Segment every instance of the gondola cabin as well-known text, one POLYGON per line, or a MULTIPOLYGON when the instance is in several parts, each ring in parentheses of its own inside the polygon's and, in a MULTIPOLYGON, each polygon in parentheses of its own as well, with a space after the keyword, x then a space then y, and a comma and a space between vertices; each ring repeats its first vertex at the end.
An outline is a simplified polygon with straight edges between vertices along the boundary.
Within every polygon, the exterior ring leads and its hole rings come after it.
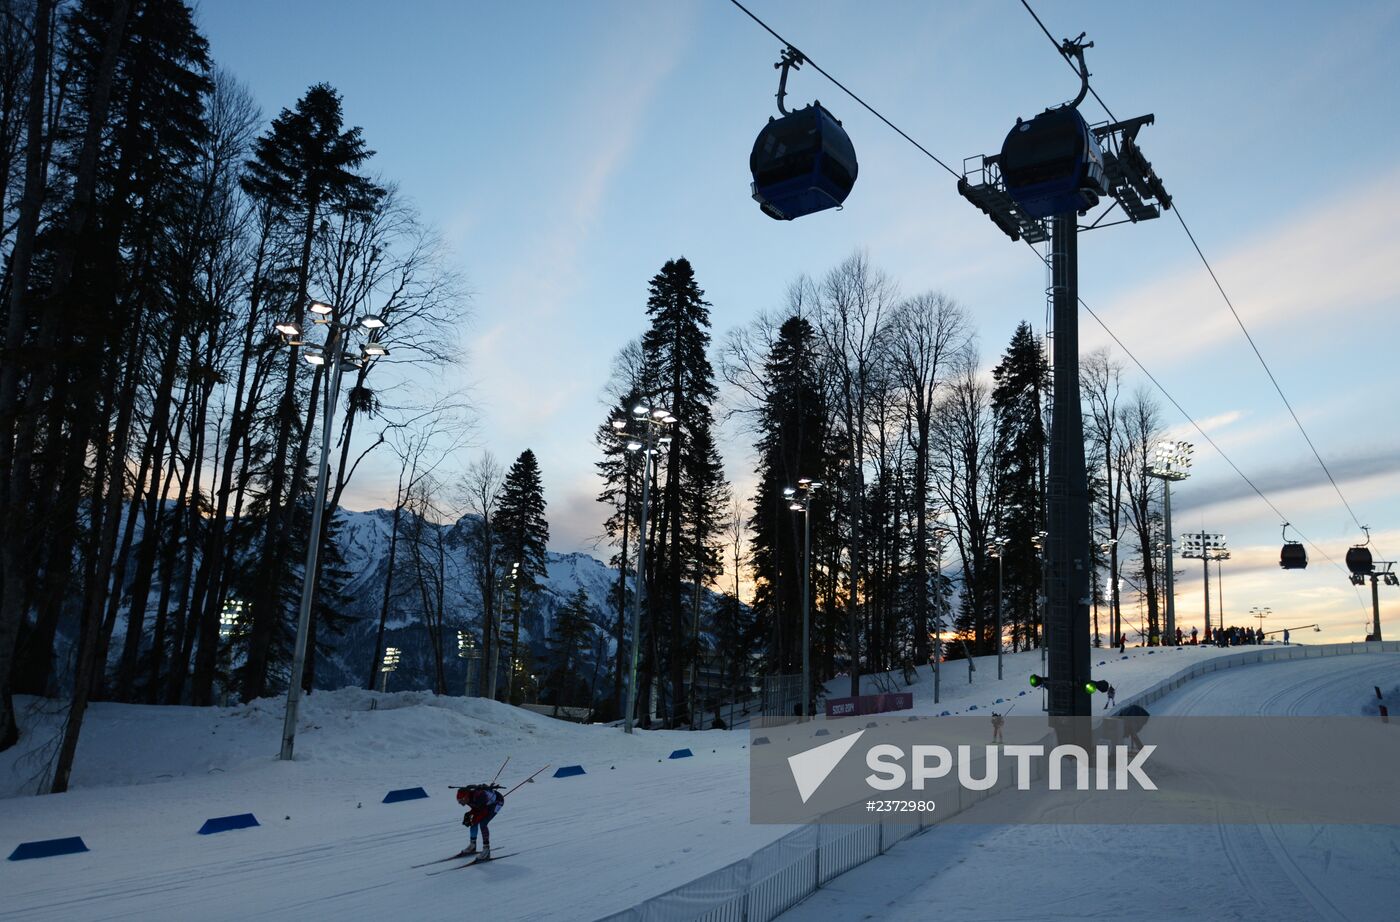
POLYGON ((842 205, 856 182, 858 167, 853 145, 838 120, 817 102, 778 118, 772 118, 759 134, 751 151, 752 195, 764 213, 777 220, 788 220, 842 205))
POLYGON ((1280 559, 1280 566, 1284 569, 1307 569, 1307 555, 1304 545, 1298 542, 1286 542, 1282 547, 1280 559))
POLYGON ((1348 549, 1346 556, 1346 564, 1349 571, 1354 575, 1368 575, 1374 571, 1373 557, 1368 547, 1362 546, 1354 546, 1348 549))
POLYGON ((1028 122, 1020 119, 1005 139, 999 159, 1000 169, 1007 193, 1030 218, 1039 219, 1065 213, 1081 213, 1095 206, 1106 192, 1103 153, 1098 141, 1076 108, 1063 107, 1045 111, 1028 122))

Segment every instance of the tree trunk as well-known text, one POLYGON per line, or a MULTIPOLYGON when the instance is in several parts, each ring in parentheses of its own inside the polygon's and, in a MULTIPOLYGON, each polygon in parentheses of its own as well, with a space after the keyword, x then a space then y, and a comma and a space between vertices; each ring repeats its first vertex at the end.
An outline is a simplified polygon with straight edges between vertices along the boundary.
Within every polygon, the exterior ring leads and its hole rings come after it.
MULTIPOLYGON (((34 245, 44 198, 44 102, 50 67, 50 24, 53 8, 53 0, 36 0, 33 25, 34 47, 26 124, 25 177, 14 241, 9 260, 9 300, 3 359, 0 363, 0 519, 12 523, 24 515, 28 484, 16 496, 14 476, 27 481, 28 471, 13 471, 13 449, 20 369, 15 353, 22 349, 29 318, 29 278, 34 245)), ((19 626, 25 614, 27 549, 14 528, 9 536, 0 540, 0 564, 3 568, 3 581, 0 585, 0 751, 10 748, 19 738, 12 700, 11 685, 19 626)))

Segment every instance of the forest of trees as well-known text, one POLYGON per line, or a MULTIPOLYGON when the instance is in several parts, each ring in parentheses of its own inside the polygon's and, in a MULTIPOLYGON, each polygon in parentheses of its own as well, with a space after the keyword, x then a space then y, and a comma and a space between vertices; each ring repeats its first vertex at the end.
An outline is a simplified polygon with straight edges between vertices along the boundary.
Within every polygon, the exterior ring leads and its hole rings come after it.
MULTIPOLYGON (((373 140, 346 121, 339 93, 318 83, 268 119, 236 76, 217 67, 183 0, 0 0, 0 316, 0 523, 0 750, 21 733, 15 694, 65 701, 66 724, 48 790, 64 791, 89 700, 210 705, 228 688, 245 700, 286 691, 303 581, 317 585, 303 688, 346 627, 338 510, 359 464, 374 452, 397 470, 373 655, 360 668, 373 689, 392 620, 410 610, 432 648, 431 689, 443 695, 461 631, 483 652, 476 691, 520 702, 526 693, 615 720, 624 700, 636 579, 645 580, 638 695, 642 721, 696 726, 718 701, 746 696, 755 676, 801 670, 802 521, 783 492, 804 477, 822 482, 811 503, 812 662, 820 680, 927 662, 938 630, 948 656, 1038 644, 1050 380, 1043 331, 1020 323, 990 366, 980 353, 970 311, 945 292, 907 293, 863 253, 788 286, 784 302, 716 338, 698 267, 679 256, 658 269, 605 389, 596 443, 605 533, 617 579, 607 599, 574 592, 543 635, 522 639, 522 619, 538 619, 549 538, 542 467, 532 450, 512 448, 507 469, 488 450, 463 463, 470 420, 466 399, 417 384, 459 359, 452 342, 468 299, 435 232, 374 163, 373 140), (344 328, 368 314, 383 324, 355 341, 388 344, 393 355, 347 354, 320 535, 310 524, 331 364, 312 350, 315 321, 344 328), (677 418, 650 465, 610 425, 642 401, 677 418), (751 458, 755 481, 728 482, 720 444, 751 458), (453 566, 466 567, 476 619, 447 587, 453 566), (997 543, 1002 548, 1004 632, 997 637, 997 543), (316 574, 303 573, 304 548, 315 538, 321 549, 316 574), (244 603, 240 622, 220 623, 230 599, 244 603), (650 514, 642 534, 642 478, 650 477, 650 514), (644 541, 646 571, 634 571, 644 541), (278 334, 291 321, 306 333, 278 334)), ((1143 474, 1163 425, 1146 391, 1127 391, 1122 366, 1102 351, 1083 358, 1082 377, 1100 571, 1095 580, 1095 638, 1157 634, 1161 547, 1158 483, 1143 474), (1146 610, 1124 612, 1126 589, 1146 610)))
MULTIPOLYGON (((309 528, 318 430, 329 363, 311 364, 272 327, 291 320, 311 330, 310 299, 333 306, 333 324, 373 313, 394 358, 370 362, 351 353, 332 466, 305 686, 314 682, 316 651, 334 643, 341 619, 334 511, 364 454, 390 442, 410 451, 400 430, 424 414, 424 399, 402 388, 394 365, 440 365, 456 358, 440 328, 463 309, 464 293, 435 236, 387 178, 373 174, 373 155, 359 129, 344 123, 341 97, 331 86, 314 85, 269 122, 236 76, 216 68, 187 4, 173 0, 0 1, 0 203, 3 215, 4 355, 0 370, 0 547, 0 748, 17 740, 13 694, 67 695, 71 704, 51 790, 63 790, 89 699, 210 704, 218 683, 232 682, 246 699, 285 687, 309 528), (237 674, 229 678, 220 621, 225 599, 247 602, 237 674), (352 433, 377 431, 362 452, 351 454, 352 433)), ((432 418, 442 422, 455 411, 444 404, 432 418)))
MULTIPOLYGON (((709 317, 690 262, 674 259, 652 280, 651 328, 618 353, 606 395, 607 417, 597 429, 607 533, 617 550, 614 682, 608 708, 622 706, 630 587, 625 570, 637 557, 642 469, 607 423, 638 403, 669 408, 679 420, 665 454, 654 464, 640 676, 640 717, 682 726, 700 719, 681 679, 704 663, 734 689, 756 675, 793 674, 801 670, 802 521, 785 492, 804 477, 823 484, 812 500, 811 653, 819 680, 849 672, 853 691, 859 674, 929 661, 933 630, 942 631, 946 656, 996 650, 998 544, 1004 583, 1002 644, 1014 651, 1039 644, 1051 371, 1041 337, 1027 322, 1017 326, 995 367, 983 368, 968 311, 943 292, 902 295, 896 282, 858 253, 823 275, 794 280, 783 305, 728 333, 718 348, 718 380, 705 357, 709 317), (714 455, 712 397, 721 416, 750 434, 757 479, 751 496, 733 496, 714 455), (715 592, 702 611, 698 589, 703 583, 715 592), (724 566, 733 580, 732 591, 718 578, 724 566), (684 604, 686 584, 694 590, 692 611, 684 604)), ((1144 390, 1124 394, 1123 368, 1103 352, 1084 357, 1086 436, 1094 488, 1095 556, 1106 570, 1095 582, 1095 643, 1112 642, 1121 628, 1144 641, 1157 639, 1157 559, 1162 553, 1157 493, 1142 471, 1161 432, 1158 409, 1144 390), (1120 581, 1137 587, 1147 606, 1145 618, 1121 614, 1120 581)))

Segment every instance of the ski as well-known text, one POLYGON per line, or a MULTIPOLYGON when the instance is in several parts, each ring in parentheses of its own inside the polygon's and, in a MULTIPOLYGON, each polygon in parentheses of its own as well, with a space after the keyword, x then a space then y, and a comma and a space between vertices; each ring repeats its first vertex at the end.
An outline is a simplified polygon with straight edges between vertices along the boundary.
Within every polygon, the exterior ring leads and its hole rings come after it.
POLYGON ((453 860, 462 858, 467 856, 460 852, 453 855, 438 859, 410 866, 411 869, 423 868, 453 860))
POLYGON ((468 868, 479 864, 486 863, 512 856, 519 853, 506 853, 499 855, 494 855, 490 858, 486 859, 479 858, 461 865, 428 872, 427 876, 433 876, 451 871, 468 868))

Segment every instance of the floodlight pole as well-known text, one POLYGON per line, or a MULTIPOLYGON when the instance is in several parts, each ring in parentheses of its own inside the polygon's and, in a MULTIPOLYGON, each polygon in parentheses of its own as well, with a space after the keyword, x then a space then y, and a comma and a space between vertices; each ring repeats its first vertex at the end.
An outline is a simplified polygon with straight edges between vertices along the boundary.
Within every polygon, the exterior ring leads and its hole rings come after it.
POLYGON ((1211 631, 1210 587, 1209 564, 1212 560, 1221 561, 1230 557, 1222 535, 1201 532, 1183 535, 1184 546, 1182 554, 1183 558, 1200 558, 1203 564, 1204 586, 1204 604, 1205 630, 1208 637, 1211 631))
POLYGON ((804 569, 802 599, 803 616, 802 635, 802 695, 800 715, 804 719, 810 718, 811 687, 810 668, 810 593, 811 571, 811 493, 809 489, 804 495, 803 502, 804 536, 804 569))
POLYGON ((497 700, 498 688, 498 673, 500 656, 501 636, 500 624, 504 613, 504 590, 499 579, 493 586, 492 598, 487 603, 492 606, 491 628, 489 637, 483 636, 483 646, 489 646, 491 652, 484 665, 484 696, 490 700, 497 700))
POLYGON ((942 663, 944 663, 944 645, 941 640, 944 635, 944 540, 949 536, 945 529, 934 529, 934 539, 938 549, 937 560, 934 565, 938 568, 937 583, 934 589, 934 704, 938 704, 939 692, 939 682, 942 678, 942 663))
POLYGON ((634 730, 634 714, 637 698, 637 679, 640 639, 641 612, 645 600, 646 586, 646 561, 647 535, 654 426, 648 421, 645 425, 646 439, 642 462, 643 479, 638 539, 636 587, 631 628, 631 647, 629 655, 629 676, 626 705, 624 713, 624 730, 630 734, 634 730))
POLYGON ((331 434, 340 391, 343 359, 342 337, 343 331, 340 322, 331 322, 324 352, 329 367, 328 387, 323 407, 320 454, 317 479, 313 503, 293 659, 288 688, 280 760, 293 760, 298 713, 308 640, 310 618, 315 594, 322 525, 329 474, 329 459, 331 448, 331 434))
MULTIPOLYGON (((306 310, 315 315, 314 324, 328 326, 326 344, 320 352, 308 351, 307 360, 319 355, 321 365, 329 363, 326 398, 322 408, 321 449, 312 513, 292 666, 287 696, 280 760, 293 759, 295 735, 308 640, 311 610, 315 596, 319 550, 322 537, 321 528, 328 485, 331 433, 338 404, 343 366, 348 360, 353 366, 363 368, 376 357, 389 354, 376 335, 387 325, 380 316, 371 314, 343 323, 336 315, 335 309, 323 302, 312 300, 306 310), (369 341, 362 345, 358 359, 346 359, 345 347, 348 331, 357 326, 371 332, 369 341)), ((293 349, 304 344, 302 326, 292 319, 276 324, 275 329, 293 349)))
POLYGON ((1206 630, 1209 631, 1211 619, 1209 567, 1210 558, 1208 554, 1203 553, 1202 557, 1204 580, 1204 615, 1206 630))
POLYGON ((1158 640, 1164 645, 1175 645, 1175 630, 1176 626, 1174 602, 1174 544, 1171 526, 1171 479, 1163 478, 1164 500, 1164 517, 1166 556, 1166 574, 1165 627, 1163 637, 1158 640))
POLYGON ((1003 597, 1003 566, 1004 550, 1006 542, 1002 537, 993 541, 992 548, 997 560, 997 596, 996 629, 998 681, 1004 679, 1003 660, 1003 597))
POLYGON ((1174 599, 1174 543, 1172 529, 1170 483, 1183 480, 1188 476, 1192 446, 1184 441, 1160 443, 1157 449, 1157 463, 1147 466, 1146 476, 1163 481, 1164 499, 1166 601, 1165 625, 1163 636, 1158 640, 1164 645, 1176 645, 1176 625, 1174 599))
POLYGON ((519 667, 518 658, 518 652, 521 606, 520 573, 520 562, 514 562, 511 578, 513 586, 514 605, 511 644, 510 665, 508 671, 505 703, 510 704, 513 699, 514 680, 515 674, 519 667))

